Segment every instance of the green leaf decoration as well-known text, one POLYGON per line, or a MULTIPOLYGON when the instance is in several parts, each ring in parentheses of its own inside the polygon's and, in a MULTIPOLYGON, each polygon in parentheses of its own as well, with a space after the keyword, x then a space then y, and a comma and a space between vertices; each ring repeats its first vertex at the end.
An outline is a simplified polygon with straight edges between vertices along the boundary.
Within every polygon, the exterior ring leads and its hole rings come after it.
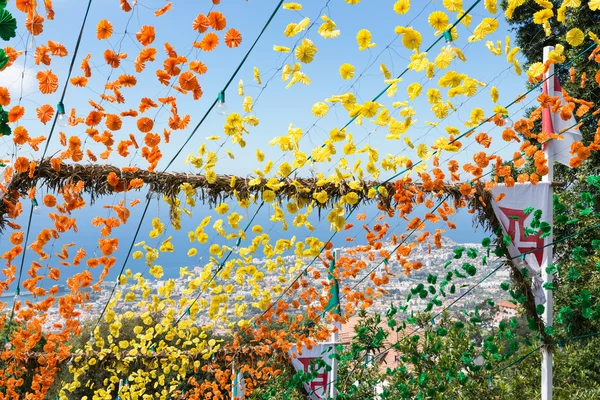
POLYGON ((9 136, 12 132, 12 131, 8 124, 8 112, 6 111, 1 107, 0 108, 0 135, 5 136, 9 136))
POLYGON ((557 266, 553 264, 549 264, 549 266, 545 268, 546 273, 550 274, 554 274, 558 272, 558 270, 557 266))
MULTIPOLYGON (((1 7, 0 8, 0 38, 6 41, 10 40, 12 38, 16 37, 16 33, 17 25, 16 20, 11 13, 1 7)), ((5 0, 0 0, 1 1, 5 0)))
POLYGON ((544 305, 540 304, 536 306, 536 312, 538 315, 542 315, 544 313, 545 309, 544 305))
POLYGON ((6 8, 7 4, 7 0, 0 0, 0 10, 2 10, 6 8))
POLYGON ((547 335, 552 336, 555 334, 555 329, 551 326, 546 326, 544 330, 547 335))

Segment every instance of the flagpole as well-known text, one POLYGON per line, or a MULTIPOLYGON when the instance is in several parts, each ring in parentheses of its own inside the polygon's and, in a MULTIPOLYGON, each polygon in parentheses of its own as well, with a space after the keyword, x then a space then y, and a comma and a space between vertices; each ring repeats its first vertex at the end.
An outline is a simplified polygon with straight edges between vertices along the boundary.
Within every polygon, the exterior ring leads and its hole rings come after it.
MULTIPOLYGON (((541 395, 541 400, 552 400, 553 378, 553 356, 548 347, 543 345, 542 349, 541 382, 542 386, 541 395)), ((553 223, 553 187, 552 187, 554 168, 553 166, 554 162, 553 156, 550 151, 550 146, 545 145, 543 148, 548 167, 548 174, 542 178, 542 182, 546 182, 550 183, 549 194, 549 214, 546 221, 553 223)), ((545 308, 542 316, 545 326, 553 326, 553 293, 551 289, 546 289, 544 285, 544 292, 546 300, 545 308)), ((546 248, 547 255, 541 266, 541 272, 544 284, 552 283, 553 279, 553 275, 546 272, 546 267, 553 262, 553 248, 550 246, 546 248)), ((551 97, 554 92, 554 65, 550 64, 545 76, 553 76, 546 81, 549 89, 548 92, 551 97)), ((554 46, 546 46, 543 50, 543 61, 545 66, 548 59, 549 53, 554 50, 554 46)), ((553 237, 552 233, 547 238, 547 243, 552 243, 553 237)), ((551 134, 556 132, 547 132, 551 134)))
MULTIPOLYGON (((333 400, 337 399, 337 385, 336 387, 337 377, 338 361, 336 357, 332 359, 331 381, 329 395, 333 400)), ((334 332, 332 333, 333 353, 335 355, 337 354, 337 344, 339 340, 339 324, 336 322, 334 322, 334 332)), ((334 270, 338 260, 338 251, 334 250, 333 254, 334 260, 330 267, 329 274, 335 278, 334 270)), ((336 314, 339 315, 339 294, 337 295, 338 303, 338 308, 336 314)), ((337 287, 336 290, 340 290, 337 287)))

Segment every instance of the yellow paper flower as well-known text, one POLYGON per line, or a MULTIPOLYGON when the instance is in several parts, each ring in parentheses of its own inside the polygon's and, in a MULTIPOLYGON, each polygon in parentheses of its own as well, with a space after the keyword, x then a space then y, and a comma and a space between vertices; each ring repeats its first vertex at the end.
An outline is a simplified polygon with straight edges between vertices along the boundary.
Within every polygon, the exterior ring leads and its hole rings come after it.
POLYGON ((274 201, 275 199, 275 193, 271 190, 267 190, 264 190, 262 194, 262 200, 266 202, 266 203, 270 203, 274 201))
POLYGON ((248 96, 246 96, 243 102, 243 108, 246 113, 248 113, 252 111, 253 107, 253 102, 252 97, 248 96))
POLYGON ((376 45, 375 43, 371 43, 372 37, 371 32, 366 29, 361 29, 358 33, 356 38, 359 48, 361 51, 375 47, 376 45))
POLYGON ((405 14, 409 11, 410 7, 410 0, 398 0, 394 5, 394 11, 399 14, 405 14))
POLYGON ((384 76, 385 79, 390 79, 392 76, 386 65, 383 62, 380 66, 380 70, 384 76))
POLYGON ((405 28, 404 31, 402 41, 405 47, 411 50, 417 50, 422 42, 422 35, 417 31, 412 28, 405 28))
POLYGON ((359 200, 359 197, 357 193, 353 192, 348 192, 344 197, 344 199, 348 204, 353 205, 357 204, 359 200))
POLYGON ((226 214, 229 210, 229 205, 225 204, 226 203, 222 203, 216 207, 215 210, 216 211, 220 214, 226 214))
POLYGON ((476 108, 471 111, 470 116, 471 122, 475 123, 479 123, 483 119, 485 114, 483 109, 479 108, 476 108))
POLYGON ((366 118, 370 118, 376 115, 381 105, 375 102, 370 102, 370 101, 364 103, 360 110, 360 114, 366 118))
POLYGON ((322 117, 326 115, 329 109, 329 107, 323 102, 318 102, 313 105, 311 110, 313 114, 317 117, 322 117))
POLYGON ((451 64, 454 57, 453 56, 450 52, 446 51, 443 51, 435 57, 434 63, 435 67, 441 70, 449 67, 451 64))
POLYGON ((599 10, 600 8, 600 0, 590 0, 588 4, 589 8, 594 11, 599 10))
POLYGON ((314 44, 310 39, 303 39, 301 45, 296 48, 295 53, 296 58, 301 62, 307 64, 313 61, 314 57, 317 52, 317 48, 314 44))
POLYGON ((498 20, 494 18, 484 18, 478 26, 473 30, 473 35, 468 38, 468 42, 474 42, 479 41, 496 31, 498 27, 498 20))
POLYGON ((541 25, 548 21, 550 18, 554 16, 554 13, 552 9, 543 9, 533 14, 533 21, 535 24, 539 24, 541 25))
POLYGON ((260 85, 262 82, 261 83, 260 73, 259 69, 256 67, 255 66, 253 70, 254 74, 253 76, 256 83, 260 85))
POLYGON ((323 37, 327 39, 335 38, 340 35, 340 30, 334 28, 338 27, 335 22, 330 19, 326 14, 320 17, 324 21, 318 29, 318 33, 323 37))
POLYGON ((422 88, 422 87, 418 82, 414 82, 407 87, 408 97, 409 95, 410 100, 413 100, 420 95, 422 88))
POLYGON ((449 18, 446 13, 445 13, 441 11, 433 11, 428 17, 428 22, 432 28, 433 28, 437 31, 440 31, 445 30, 448 25, 449 21, 449 18))
POLYGON ((313 194, 313 198, 317 200, 318 202, 322 204, 326 203, 328 199, 328 195, 326 191, 324 190, 319 191, 321 192, 317 192, 313 194))
POLYGON ((284 53, 288 53, 290 52, 290 48, 288 47, 276 45, 274 45, 273 48, 274 51, 284 53))
POLYGON ((463 1, 461 0, 443 0, 443 4, 446 9, 451 12, 458 12, 462 10, 463 5, 463 1))
POLYGON ((427 94, 428 102, 431 104, 435 104, 441 102, 442 98, 442 94, 441 93, 438 89, 434 88, 430 88, 429 90, 428 88, 427 94))
POLYGON ((299 11, 302 10, 302 5, 298 3, 284 3, 282 6, 284 9, 291 10, 299 11))
POLYGON ((578 28, 574 28, 570 30, 569 30, 566 35, 566 40, 570 45, 575 47, 580 45, 584 42, 585 37, 584 33, 578 28))
POLYGON ((489 13, 491 14, 495 14, 498 12, 497 9, 497 0, 484 0, 484 6, 489 13))
POLYGON ((497 103, 499 98, 499 92, 496 86, 495 86, 490 89, 490 95, 494 103, 497 103))
POLYGON ((527 72, 527 75, 532 78, 538 78, 542 76, 544 72, 545 68, 542 62, 536 62, 531 65, 527 72))
POLYGON ((345 80, 353 78, 355 72, 355 68, 352 64, 345 63, 340 66, 339 71, 341 77, 345 80))

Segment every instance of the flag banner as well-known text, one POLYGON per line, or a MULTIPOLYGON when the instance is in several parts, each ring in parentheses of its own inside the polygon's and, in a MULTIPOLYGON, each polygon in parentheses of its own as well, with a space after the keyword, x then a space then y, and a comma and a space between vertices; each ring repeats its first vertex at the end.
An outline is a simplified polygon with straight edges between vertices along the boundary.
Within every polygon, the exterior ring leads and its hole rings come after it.
POLYGON ((493 210, 502 226, 503 234, 511 237, 511 243, 507 248, 514 264, 521 268, 526 267, 530 272, 532 279, 532 288, 537 304, 545 304, 545 295, 542 287, 543 283, 541 276, 541 267, 551 262, 548 258, 548 249, 541 247, 550 244, 550 237, 540 238, 541 235, 528 234, 527 230, 535 216, 535 210, 543 211, 540 220, 552 224, 548 219, 551 215, 552 202, 550 196, 551 184, 547 182, 541 182, 535 185, 529 183, 517 184, 512 187, 507 187, 503 185, 499 185, 491 189, 493 210), (531 206, 534 211, 526 214, 524 210, 531 206), (496 199, 505 195, 497 203, 496 199), (533 252, 534 249, 540 249, 533 252))
MULTIPOLYGON (((569 167, 572 156, 570 151, 572 143, 582 140, 582 136, 578 128, 574 127, 577 123, 572 114, 569 119, 565 120, 561 117, 560 113, 553 113, 550 107, 542 108, 542 131, 551 134, 561 134, 564 140, 552 140, 544 145, 544 150, 548 149, 551 159, 569 167)), ((563 95, 561 86, 556 75, 555 75, 543 82, 543 93, 551 97, 557 97, 560 101, 561 105, 567 104, 563 95)), ((548 73, 545 73, 543 79, 547 78, 548 73)))
POLYGON ((335 384, 331 378, 331 372, 326 371, 325 367, 317 369, 317 359, 321 359, 327 366, 332 367, 332 359, 329 355, 334 354, 335 349, 333 343, 324 343, 313 346, 311 349, 303 348, 300 355, 295 344, 289 353, 292 360, 292 364, 297 371, 302 371, 306 373, 318 372, 316 378, 309 382, 305 382, 304 386, 311 400, 321 400, 329 398, 330 385, 335 384))
POLYGON ((233 369, 232 373, 233 377, 232 388, 232 400, 243 400, 245 397, 245 381, 242 373, 238 370, 233 369))

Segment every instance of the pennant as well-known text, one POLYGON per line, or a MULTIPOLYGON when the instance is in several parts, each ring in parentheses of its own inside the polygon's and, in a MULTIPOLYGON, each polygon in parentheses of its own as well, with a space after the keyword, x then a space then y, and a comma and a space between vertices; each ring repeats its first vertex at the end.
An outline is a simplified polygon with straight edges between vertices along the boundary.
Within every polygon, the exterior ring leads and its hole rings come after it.
MULTIPOLYGON (((564 140, 552 140, 542 146, 544 150, 548 149, 549 153, 551 159, 569 167, 572 156, 570 151, 572 143, 582 140, 582 136, 579 130, 576 126, 577 122, 573 116, 567 121, 563 120, 559 113, 553 113, 550 108, 542 108, 542 131, 549 134, 561 134, 564 140)), ((557 76, 555 75, 543 82, 543 93, 551 97, 558 97, 562 105, 567 104, 562 93, 562 89, 557 76)), ((547 79, 548 72, 544 74, 544 79, 547 79)))
POLYGON ((235 363, 232 369, 232 374, 233 378, 232 385, 232 400, 243 400, 245 397, 245 381, 243 375, 240 371, 235 369, 235 363))
POLYGON ((330 311, 337 315, 340 315, 339 287, 338 281, 335 276, 335 268, 337 253, 337 251, 333 251, 333 258, 330 264, 328 271, 328 278, 330 282, 330 298, 328 303, 324 310, 324 313, 330 312, 330 311))
POLYGON ((523 211, 529 207, 542 211, 541 221, 550 223, 552 202, 550 196, 551 184, 547 182, 541 182, 536 185, 529 183, 517 184, 512 187, 507 187, 503 185, 499 185, 491 189, 493 210, 502 227, 503 234, 511 237, 511 243, 507 248, 513 263, 520 268, 526 267, 532 278, 532 290, 537 304, 545 304, 545 295, 542 287, 541 268, 551 262, 548 258, 548 252, 544 246, 550 243, 550 237, 540 238, 540 235, 528 234, 527 230, 530 226, 531 222, 534 217, 534 212, 527 214, 523 211), (498 202, 494 201, 501 193, 505 196, 498 202))
POLYGON ((317 373, 316 377, 311 381, 303 384, 311 400, 321 400, 329 398, 330 388, 332 381, 331 376, 326 367, 319 368, 316 363, 319 358, 328 366, 332 369, 332 360, 330 356, 335 350, 334 344, 330 343, 322 343, 312 347, 311 349, 304 348, 299 353, 295 344, 289 352, 292 360, 292 364, 297 371, 301 371, 305 373, 317 373))

